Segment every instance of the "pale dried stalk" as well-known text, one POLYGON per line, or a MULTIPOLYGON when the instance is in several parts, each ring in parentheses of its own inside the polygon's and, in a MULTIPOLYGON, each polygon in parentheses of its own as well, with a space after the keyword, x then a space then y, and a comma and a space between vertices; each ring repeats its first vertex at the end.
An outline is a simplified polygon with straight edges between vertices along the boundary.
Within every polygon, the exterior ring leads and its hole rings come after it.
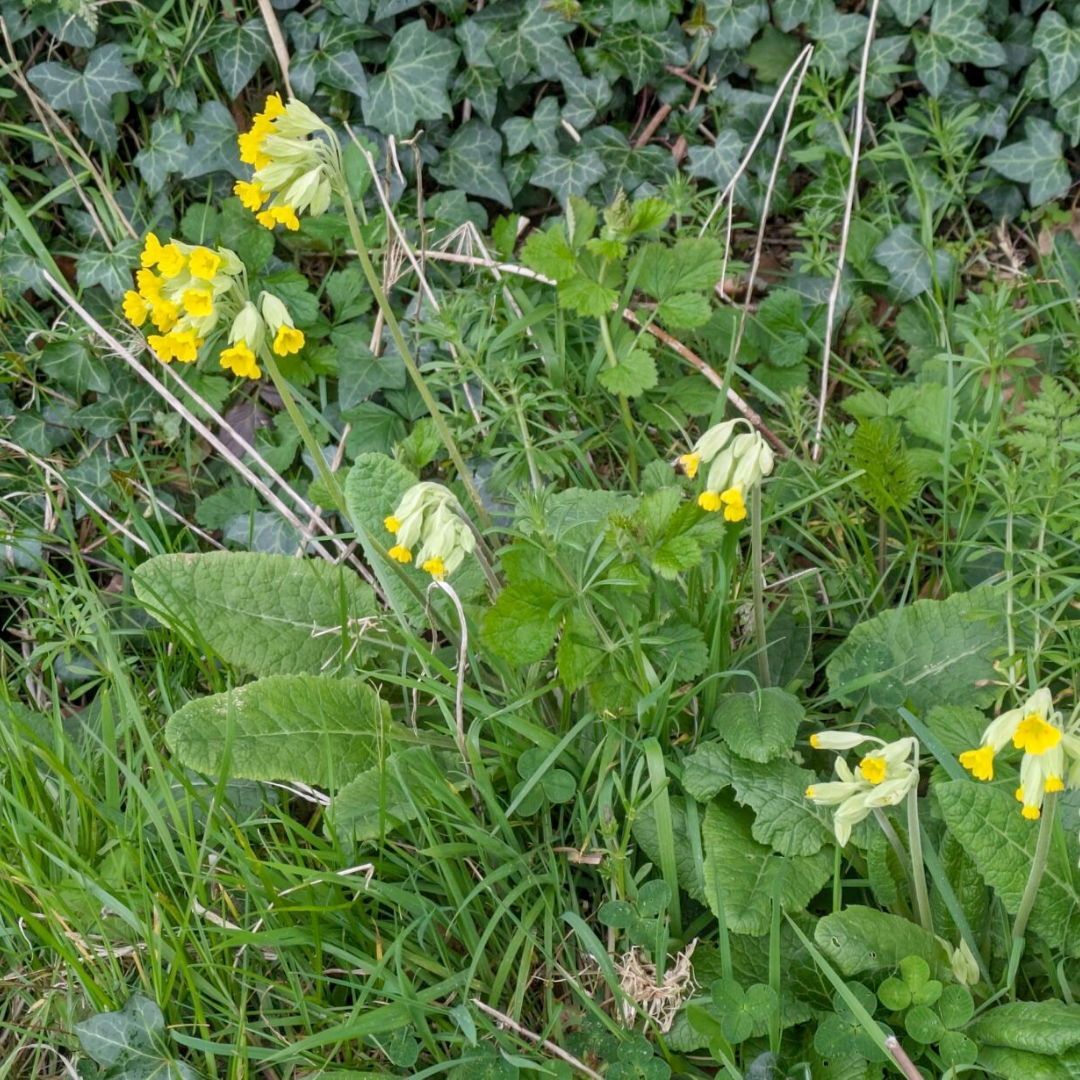
POLYGON ((258 8, 266 26, 274 54, 279 66, 283 85, 289 99, 293 96, 289 77, 290 59, 290 54, 275 11, 270 0, 257 0, 258 8))
POLYGON ((820 459, 827 396, 834 325, 841 286, 856 194, 859 161, 865 117, 866 88, 870 55, 876 24, 880 0, 872 0, 867 30, 862 52, 855 112, 849 176, 835 272, 828 299, 817 410, 811 453, 811 459, 816 462, 820 459))

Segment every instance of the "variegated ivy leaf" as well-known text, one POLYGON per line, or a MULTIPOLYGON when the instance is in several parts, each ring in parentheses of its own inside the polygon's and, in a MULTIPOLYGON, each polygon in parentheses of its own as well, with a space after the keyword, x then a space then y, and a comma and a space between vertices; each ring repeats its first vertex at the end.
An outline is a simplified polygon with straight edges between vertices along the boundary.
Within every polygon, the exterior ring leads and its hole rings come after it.
POLYGON ((903 26, 907 27, 911 26, 923 15, 929 10, 933 0, 885 0, 886 6, 903 26))
POLYGON ((986 26, 986 10, 987 0, 936 0, 932 6, 930 32, 940 43, 947 59, 953 63, 970 63, 984 68, 1001 66, 1005 61, 1005 54, 1001 45, 988 32, 986 26))
POLYGON ((721 49, 740 49, 749 45, 760 29, 768 20, 769 14, 768 5, 761 0, 706 0, 707 21, 715 27, 713 38, 714 47, 721 49))
POLYGON ((133 240, 125 240, 109 251, 100 249, 90 248, 82 252, 76 265, 76 279, 81 288, 88 288, 95 285, 101 286, 113 299, 119 299, 127 289, 131 288, 131 270, 138 246, 133 240))
POLYGON ((405 137, 411 135, 420 121, 432 121, 451 113, 448 87, 460 50, 449 36, 431 32, 421 19, 405 24, 395 35, 390 46, 385 70, 370 80, 368 96, 363 107, 365 122, 384 134, 405 137))
POLYGON ((916 50, 915 68, 917 76, 931 97, 939 97, 944 90, 947 83, 951 68, 943 44, 938 37, 915 30, 912 37, 916 50))
POLYGON ((236 144, 237 128, 232 116, 226 107, 217 101, 202 102, 198 114, 190 119, 189 129, 194 137, 187 156, 187 164, 183 174, 184 179, 192 179, 217 171, 227 171, 237 178, 244 177, 246 170, 241 166, 236 144))
POLYGON ((576 128, 581 128, 591 123, 599 111, 607 105, 612 96, 612 88, 606 79, 601 76, 586 78, 578 76, 572 79, 563 80, 563 86, 567 99, 563 109, 562 118, 576 128))
POLYGON ((554 153, 541 156, 531 178, 531 183, 554 193, 560 204, 565 205, 571 195, 585 195, 588 190, 602 179, 605 173, 605 168, 599 154, 592 150, 584 150, 569 156, 554 153))
POLYGON ((1080 143, 1080 82, 1077 82, 1064 94, 1057 104, 1056 121, 1057 126, 1067 135, 1073 144, 1080 143))
POLYGON ((708 179, 721 188, 729 182, 737 170, 745 144, 744 139, 734 130, 728 129, 720 132, 714 144, 707 146, 694 146, 689 149, 687 172, 692 176, 708 179))
POLYGON ((142 89, 142 83, 123 62, 121 46, 110 43, 91 52, 82 73, 60 62, 48 62, 36 65, 28 71, 27 77, 54 109, 65 111, 73 116, 84 134, 110 152, 116 149, 117 131, 112 112, 113 98, 120 93, 142 89))
POLYGON ((895 227, 874 249, 873 258, 889 272, 891 285, 902 303, 930 289, 933 283, 933 267, 930 254, 917 237, 914 226, 906 223, 895 227))
POLYGON ((235 98, 245 88, 260 66, 270 55, 270 46, 267 32, 262 18, 253 18, 229 27, 220 38, 215 53, 216 66, 224 88, 230 98, 235 98))
POLYGON ((557 100, 553 97, 546 97, 540 101, 528 116, 515 116, 508 119, 502 124, 502 132, 506 141, 508 153, 512 155, 520 153, 531 146, 544 153, 556 153, 558 148, 556 133, 559 124, 560 112, 557 100))
POLYGON ((662 70, 664 51, 657 39, 650 35, 644 34, 635 26, 607 30, 600 39, 598 48, 601 55, 630 80, 634 93, 638 92, 662 70))
POLYGON ((1031 205, 1037 206, 1063 194, 1069 189, 1071 179, 1062 151, 1063 135, 1049 122, 1037 117, 1029 117, 1025 122, 1025 139, 1002 148, 984 158, 982 162, 1010 180, 1029 184, 1028 195, 1031 205))
POLYGON ((359 97, 366 95, 367 89, 367 79, 362 65, 355 51, 347 46, 323 53, 317 66, 319 80, 326 85, 349 92, 359 97))
POLYGON ((163 117, 153 121, 150 139, 135 156, 134 161, 150 191, 159 191, 170 173, 182 173, 188 158, 187 142, 179 128, 175 117, 163 117))
POLYGON ((466 66, 455 80, 453 87, 453 99, 455 104, 465 101, 470 101, 477 114, 490 124, 493 119, 497 105, 498 92, 502 84, 498 74, 493 67, 473 66, 466 66))
POLYGON ((864 42, 868 20, 866 16, 839 12, 829 0, 822 0, 809 27, 809 32, 815 43, 813 62, 815 67, 829 75, 839 76, 848 69, 848 56, 864 42))
POLYGON ((460 190, 472 195, 494 200, 509 208, 511 204, 511 198, 501 167, 502 140, 498 133, 481 121, 475 120, 466 124, 457 131, 435 165, 431 169, 432 175, 447 188, 460 190))
POLYGON ((1033 46, 1046 59, 1048 91, 1051 101, 1055 103, 1080 77, 1080 32, 1069 25, 1060 13, 1052 9, 1044 12, 1040 18, 1032 42, 1033 46))
POLYGON ((810 19, 816 5, 816 0, 773 0, 772 7, 774 22, 780 31, 787 34, 810 19))
POLYGON ((565 39, 574 26, 555 11, 531 0, 517 0, 513 3, 497 5, 498 24, 487 42, 487 53, 495 64, 508 88, 516 85, 534 74, 546 79, 561 81, 582 77, 581 69, 565 39))

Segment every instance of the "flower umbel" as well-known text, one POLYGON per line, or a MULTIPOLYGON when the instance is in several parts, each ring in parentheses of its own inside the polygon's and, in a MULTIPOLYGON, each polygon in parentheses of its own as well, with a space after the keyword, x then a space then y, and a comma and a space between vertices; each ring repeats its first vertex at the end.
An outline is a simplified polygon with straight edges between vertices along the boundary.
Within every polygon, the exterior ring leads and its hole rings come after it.
POLYGON ((455 496, 444 486, 431 482, 419 482, 407 490, 392 513, 384 518, 384 526, 396 541, 386 554, 399 563, 413 562, 413 548, 420 545, 415 557, 416 565, 439 581, 454 572, 475 549, 476 538, 455 496))
POLYGON ((763 438, 754 430, 735 435, 737 427, 746 421, 732 420, 713 425, 700 437, 689 452, 678 457, 675 464, 689 479, 694 479, 703 463, 710 465, 704 490, 697 498, 698 505, 707 512, 723 512, 725 521, 738 522, 747 517, 746 496, 774 468, 774 455, 763 438))

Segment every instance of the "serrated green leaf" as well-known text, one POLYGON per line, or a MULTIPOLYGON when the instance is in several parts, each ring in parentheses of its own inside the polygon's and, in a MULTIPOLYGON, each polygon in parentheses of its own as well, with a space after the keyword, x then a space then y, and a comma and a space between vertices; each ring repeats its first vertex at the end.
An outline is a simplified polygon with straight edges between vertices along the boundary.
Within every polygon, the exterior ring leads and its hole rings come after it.
POLYGON ((289 780, 313 785, 338 786, 382 760, 390 733, 390 711, 369 683, 361 679, 324 677, 312 675, 273 675, 226 692, 191 701, 171 716, 165 727, 166 743, 180 763, 201 773, 257 780, 289 780))
POLYGON ((572 195, 586 195, 590 188, 604 177, 606 169, 598 153, 593 150, 579 150, 568 156, 556 153, 542 154, 538 159, 529 183, 553 192, 560 203, 565 206, 572 195))
POLYGON ((472 120, 458 129, 437 162, 431 169, 432 175, 444 185, 480 197, 494 200, 507 207, 511 207, 511 197, 503 174, 501 160, 502 140, 498 133, 480 120, 472 120))
POLYGON ((232 116, 226 107, 217 101, 206 101, 201 104, 197 115, 191 118, 188 126, 193 138, 187 157, 187 163, 183 173, 183 179, 193 179, 218 171, 227 171, 237 178, 245 177, 246 170, 241 166, 236 142, 238 131, 232 116))
POLYGON ((317 560, 237 552, 216 552, 204 554, 175 554, 158 556, 140 565, 133 578, 136 596, 156 614, 161 614, 173 627, 195 628, 198 636, 229 664, 256 675, 320 672, 340 661, 363 630, 364 622, 378 615, 374 592, 349 569, 317 560))
POLYGON ((371 78, 363 107, 365 122, 384 134, 402 138, 410 136, 421 121, 433 121, 452 113, 448 91, 450 77, 459 55, 459 48, 448 36, 431 32, 424 21, 416 20, 405 25, 396 32, 390 44, 385 70, 371 78))
POLYGON ((994 660, 1005 639, 1002 593, 985 586, 940 601, 921 600, 901 609, 887 611, 856 626, 833 655, 827 668, 831 693, 847 703, 863 698, 875 706, 892 710, 908 701, 919 714, 939 704, 988 704, 996 697, 994 660))
POLYGON ((262 19, 257 17, 228 26, 221 35, 214 53, 217 69, 228 98, 236 98, 248 84, 264 60, 270 57, 269 37, 262 19))
POLYGON ((675 330, 696 328, 705 325, 711 316, 711 308, 708 298, 698 293, 678 293, 661 301, 657 307, 657 316, 663 324, 675 330))
POLYGON ((179 128, 176 118, 158 118, 152 125, 150 139, 134 157, 134 163, 139 170, 145 183, 150 190, 155 191, 162 187, 170 173, 182 173, 187 163, 188 148, 186 140, 179 128))
POLYGON ((112 100, 119 93, 141 90, 142 84, 123 61, 123 54, 120 44, 108 44, 96 48, 89 55, 82 73, 63 64, 50 61, 30 68, 26 76, 54 109, 69 112, 77 121, 83 133, 110 152, 116 149, 117 131, 112 112, 112 100))
POLYGON ((768 933, 772 897, 778 889, 781 906, 788 911, 800 911, 823 886, 831 874, 832 856, 824 851, 809 857, 783 857, 754 840, 751 832, 752 814, 720 802, 713 802, 708 806, 703 824, 706 900, 716 915, 720 915, 718 896, 723 897, 723 909, 728 930, 758 936, 768 933))
POLYGON ((658 375, 654 358, 650 353, 642 349, 633 349, 620 358, 616 366, 603 368, 598 377, 598 381, 610 392, 631 397, 635 397, 656 386, 658 381, 658 375))
POLYGON ((510 585, 500 593, 494 606, 485 613, 483 624, 483 636, 488 647, 497 655, 513 663, 533 663, 545 658, 554 644, 562 621, 561 615, 552 611, 559 598, 556 594, 545 590, 536 581, 521 585, 510 585))
POLYGON ((615 289, 591 279, 583 274, 576 274, 558 285, 558 295, 561 303, 567 308, 581 315, 599 317, 607 314, 617 301, 618 295, 615 289))
MULTIPOLYGON (((1011 791, 999 785, 982 784, 974 781, 953 781, 937 784, 934 789, 949 831, 974 862, 983 878, 995 891, 1008 912, 1015 915, 1019 907, 1035 850, 1038 826, 1023 818, 1011 791)), ((1072 956, 1080 956, 1080 891, 1074 878, 1075 856, 1069 858, 1059 846, 1052 845, 1046 869, 1030 919, 1031 928, 1053 946, 1072 956)))
POLYGON ((850 976, 865 972, 897 968, 904 957, 919 956, 928 963, 933 971, 948 971, 948 959, 944 948, 934 935, 902 917, 867 907, 853 905, 840 912, 828 915, 818 921, 814 936, 815 942, 825 956, 834 963, 843 975, 850 976))
POLYGON ((711 238, 685 238, 671 245, 655 241, 643 246, 638 256, 639 266, 637 277, 637 287, 648 296, 660 302, 682 293, 708 293, 720 279, 723 266, 723 249, 719 241, 711 238))
POLYGON ((1066 193, 1071 182, 1069 170, 1062 153, 1062 134, 1049 122, 1038 117, 1028 117, 1025 122, 1025 139, 995 151, 983 159, 983 163, 1010 180, 1028 184, 1028 199, 1034 207, 1066 193))

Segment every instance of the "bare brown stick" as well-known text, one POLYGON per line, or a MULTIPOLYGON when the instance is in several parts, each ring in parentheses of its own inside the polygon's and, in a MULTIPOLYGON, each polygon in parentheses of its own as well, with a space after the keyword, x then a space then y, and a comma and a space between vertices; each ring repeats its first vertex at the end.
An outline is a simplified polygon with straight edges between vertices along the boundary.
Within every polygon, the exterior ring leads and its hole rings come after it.
POLYGON ((653 115, 633 144, 634 149, 640 149, 647 145, 653 136, 672 110, 672 105, 664 103, 653 115))
POLYGON ((843 273, 856 193, 859 161, 865 114, 865 101, 869 62, 880 0, 872 0, 868 25, 862 52, 855 111, 853 138, 847 191, 835 272, 828 299, 817 410, 810 458, 816 462, 821 457, 821 443, 829 385, 830 364, 834 326, 843 273))
POLYGON ((496 1020, 500 1025, 513 1031, 527 1040, 539 1045, 556 1057, 562 1060, 592 1080, 603 1080, 602 1076, 575 1057, 552 1042, 524 1027, 507 1015, 493 1008, 477 998, 472 998, 472 1003, 479 1009, 496 1020))

